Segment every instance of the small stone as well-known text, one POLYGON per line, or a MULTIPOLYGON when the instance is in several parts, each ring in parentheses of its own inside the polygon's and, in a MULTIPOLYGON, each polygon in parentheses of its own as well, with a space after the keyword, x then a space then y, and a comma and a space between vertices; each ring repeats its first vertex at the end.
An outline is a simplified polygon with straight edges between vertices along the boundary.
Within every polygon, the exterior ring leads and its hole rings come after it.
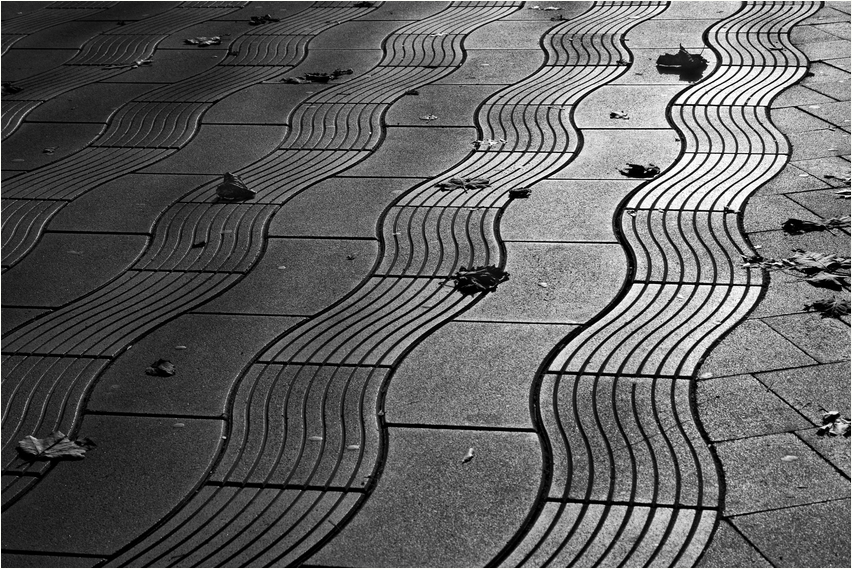
POLYGON ((798 460, 798 457, 794 455, 787 455, 783 457, 782 456, 781 460, 786 462, 790 462, 798 460))

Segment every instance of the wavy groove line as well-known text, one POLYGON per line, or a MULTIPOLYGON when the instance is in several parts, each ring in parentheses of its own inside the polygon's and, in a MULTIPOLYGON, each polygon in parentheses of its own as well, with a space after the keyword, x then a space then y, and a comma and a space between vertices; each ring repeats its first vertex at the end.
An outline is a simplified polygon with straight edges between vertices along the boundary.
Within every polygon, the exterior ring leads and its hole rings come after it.
POLYGON ((55 2, 43 8, 18 17, 2 21, 2 47, 0 51, 0 55, 4 55, 13 45, 28 35, 68 22, 96 14, 117 4, 117 2, 88 3, 82 2, 55 2))
POLYGON ((736 215, 748 196, 785 166, 790 146, 768 118, 767 102, 805 73, 806 60, 788 41, 789 30, 818 7, 812 3, 771 4, 747 2, 736 15, 712 25, 706 37, 721 56, 717 69, 707 78, 678 95, 670 108, 671 123, 683 134, 682 155, 666 173, 635 190, 616 219, 635 263, 624 296, 549 358, 538 394, 540 418, 554 454, 553 474, 547 493, 548 501, 506 562, 521 565, 640 566, 692 564, 703 550, 715 522, 719 490, 715 465, 688 402, 696 368, 713 342, 742 319, 758 300, 762 276, 737 268, 740 253, 751 252, 737 226, 736 215), (612 433, 636 432, 612 426, 610 416, 637 422, 641 438, 629 443, 630 453, 617 453, 612 433), (627 501, 628 507, 598 506, 614 499, 627 501))
MULTIPOLYGON (((282 360, 252 365, 236 387, 233 430, 223 456, 205 488, 150 538, 111 562, 119 564, 177 563, 193 565, 290 563, 334 528, 323 521, 338 521, 353 507, 378 459, 378 423, 374 407, 386 370, 371 365, 365 356, 352 365, 329 365, 330 360, 311 358, 305 364, 282 360), (231 537, 223 543, 210 543, 207 537, 226 528, 231 537), (354 409, 363 420, 345 423, 341 431, 335 425, 354 409), (244 537, 249 528, 264 528, 250 539, 244 537), (244 488, 246 484, 258 485, 262 490, 244 488)), ((318 165, 331 175, 365 156, 364 129, 378 130, 380 116, 396 94, 446 75, 453 69, 403 68, 393 73, 396 80, 392 93, 383 92, 388 77, 363 76, 315 95, 294 111, 294 117, 323 116, 324 121, 312 120, 297 126, 274 154, 246 171, 247 181, 258 192, 258 203, 280 203, 318 180, 318 165), (344 104, 337 94, 342 88, 355 101, 380 99, 382 103, 344 104)), ((392 338, 409 336, 432 319, 415 310, 365 313, 365 307, 350 300, 344 304, 389 332, 392 338)), ((472 29, 514 11, 514 7, 481 6, 472 11, 470 2, 445 8, 436 18, 461 22, 455 13, 465 11, 464 29, 472 29)), ((355 351, 376 349, 360 327, 344 332, 355 351)), ((434 280, 425 279, 415 284, 423 297, 449 296, 449 289, 433 287, 434 280)), ((396 295, 376 294, 376 286, 368 287, 367 310, 393 302, 396 295)), ((204 186, 187 198, 192 205, 210 200, 211 186, 204 186)), ((411 293, 411 279, 374 279, 386 288, 402 282, 401 291, 411 293)), ((327 343, 322 340, 305 349, 314 353, 327 343)), ((399 339, 388 339, 389 348, 400 350, 399 339)), ((341 354, 347 346, 328 346, 324 347, 341 354)), ((469 240, 461 220, 454 226, 469 240)), ((417 27, 430 24, 432 18, 416 23, 417 27)), ((470 211, 477 223, 481 213, 470 211)), ((407 26, 395 33, 407 34, 407 26)))

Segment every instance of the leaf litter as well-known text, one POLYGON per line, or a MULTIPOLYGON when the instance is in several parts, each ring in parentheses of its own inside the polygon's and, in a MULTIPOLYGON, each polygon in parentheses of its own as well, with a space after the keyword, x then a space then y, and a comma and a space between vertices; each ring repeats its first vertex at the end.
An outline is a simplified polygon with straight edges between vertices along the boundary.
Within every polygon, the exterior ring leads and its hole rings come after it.
POLYGON ((474 448, 470 447, 466 455, 462 458, 462 463, 467 463, 471 461, 474 457, 474 448))
POLYGON ((286 77, 280 81, 290 84, 321 83, 328 83, 344 75, 350 75, 354 73, 353 69, 349 68, 345 69, 337 68, 329 73, 319 72, 304 73, 304 75, 296 77, 286 77))
POLYGON ((488 266, 481 266, 468 269, 462 266, 458 272, 454 275, 445 279, 454 281, 454 290, 461 292, 463 296, 473 295, 482 292, 492 292, 496 291, 499 284, 509 279, 509 273, 493 265, 488 266))
POLYGON ((185 39, 183 43, 190 45, 195 45, 199 47, 207 47, 213 45, 221 45, 221 36, 213 36, 209 37, 201 36, 200 37, 190 38, 185 39))
POLYGON ((850 228, 850 216, 843 217, 823 218, 817 221, 810 221, 793 218, 788 219, 782 223, 782 229, 787 233, 793 235, 798 235, 810 232, 821 231, 831 231, 835 229, 850 228))
POLYGON ((765 258, 758 254, 749 256, 742 255, 744 268, 759 268, 769 271, 781 271, 800 280, 817 287, 828 288, 834 290, 849 289, 850 263, 850 258, 832 254, 806 251, 799 249, 793 249, 794 255, 788 258, 780 259, 765 258))
POLYGON ((626 112, 622 111, 613 111, 611 112, 610 113, 610 118, 613 119, 629 120, 630 118, 628 114, 626 112))
POLYGON ((817 429, 817 436, 837 436, 850 437, 850 419, 841 417, 840 411, 823 411, 822 426, 817 429))
POLYGON ((820 313, 822 318, 832 318, 841 319, 841 317, 850 314, 850 304, 849 299, 833 297, 822 298, 805 304, 803 308, 807 311, 815 311, 820 313))
POLYGON ((164 377, 169 377, 175 375, 176 371, 175 365, 168 360, 163 359, 159 359, 145 370, 146 375, 164 377))
POLYGON ((639 164, 628 163, 626 168, 619 169, 619 173, 627 177, 642 178, 653 178, 660 174, 661 169, 657 166, 650 163, 646 166, 639 164))
POLYGON ((42 440, 28 434, 23 440, 19 441, 17 448, 20 453, 25 455, 31 460, 78 459, 85 458, 85 453, 97 446, 92 440, 85 438, 72 441, 63 432, 56 430, 42 440))
POLYGON ((265 14, 261 16, 251 16, 249 23, 251 25, 262 25, 275 22, 280 22, 280 19, 272 17, 270 14, 265 14))
POLYGON ((216 189, 216 194, 221 200, 230 201, 237 201, 255 198, 256 192, 252 190, 236 175, 229 172, 224 173, 224 180, 216 189))
POLYGON ((490 183, 488 179, 480 178, 451 178, 450 180, 438 183, 434 186, 443 191, 451 191, 461 189, 465 192, 472 189, 475 190, 490 187, 490 183))

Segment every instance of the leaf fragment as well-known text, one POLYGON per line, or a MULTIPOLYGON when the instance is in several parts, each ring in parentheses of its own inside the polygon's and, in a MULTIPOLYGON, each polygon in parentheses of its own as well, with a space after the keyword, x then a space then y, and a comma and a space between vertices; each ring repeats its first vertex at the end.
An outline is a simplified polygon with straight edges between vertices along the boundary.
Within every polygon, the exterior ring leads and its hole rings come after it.
POLYGON ((786 455, 781 458, 782 461, 788 462, 797 461, 798 457, 794 455, 786 455))
POLYGON ((226 171, 224 176, 224 180, 216 189, 217 196, 222 200, 233 201, 247 200, 255 197, 256 192, 248 188, 246 184, 236 175, 226 171))
POLYGON ((1 87, 2 85, 2 95, 15 94, 22 91, 23 88, 13 84, 12 82, 2 82, 1 87))
POLYGON ((405 90, 404 95, 418 96, 419 95, 419 91, 416 89, 410 89, 406 91, 405 90))
POLYGON ((850 216, 840 217, 824 218, 814 222, 810 221, 791 218, 782 223, 782 228, 787 234, 796 235, 816 231, 821 231, 844 228, 850 227, 850 216))
POLYGON ((543 7, 536 5, 538 6, 533 6, 529 8, 528 9, 540 11, 559 11, 562 9, 561 8, 554 6, 549 6, 543 7))
POLYGON ((639 164, 628 163, 626 168, 623 168, 618 171, 624 176, 638 178, 652 178, 660 174, 660 167, 650 163, 646 166, 639 164))
POLYGON ((249 23, 251 25, 263 25, 269 23, 278 22, 281 20, 278 18, 274 18, 269 14, 265 14, 261 16, 251 16, 249 23))
POLYGON ((532 189, 528 187, 523 187, 521 188, 516 188, 509 191, 509 199, 525 199, 530 197, 532 189))
POLYGON ((176 371, 175 365, 168 360, 163 359, 159 359, 145 370, 146 375, 154 376, 167 377, 175 375, 176 371))
POLYGON ((488 179, 480 178, 451 178, 450 180, 438 183, 434 186, 439 188, 443 191, 449 191, 461 189, 465 192, 471 189, 475 190, 490 187, 490 183, 488 179))
POLYGON ((85 458, 85 453, 98 445, 86 438, 75 441, 70 440, 65 434, 57 430, 43 439, 39 439, 31 435, 27 435, 23 440, 19 441, 17 449, 20 453, 25 455, 32 460, 75 459, 85 458))
POLYGON ((328 83, 344 75, 350 75, 354 73, 354 70, 350 68, 345 69, 337 68, 329 73, 321 72, 314 72, 306 73, 301 76, 295 77, 288 77, 281 80, 286 83, 294 84, 317 83, 328 83))
POLYGON ((474 457, 474 451, 473 447, 470 447, 466 455, 462 458, 462 463, 467 463, 471 461, 474 457))
POLYGON ((509 279, 509 274, 496 266, 493 265, 489 266, 481 266, 468 269, 462 267, 452 276, 446 280, 454 280, 454 289, 460 292, 465 296, 476 294, 482 292, 492 292, 496 291, 499 284, 509 279))
POLYGON ((629 120, 630 118, 628 114, 626 112, 622 111, 613 111, 611 112, 610 113, 610 118, 613 119, 629 120))
POLYGON ((419 117, 421 121, 422 120, 429 121, 437 120, 439 117, 433 114, 423 116, 419 117))
POLYGON ((805 304, 804 309, 808 311, 815 311, 820 313, 822 318, 835 318, 839 319, 843 316, 850 314, 850 304, 849 300, 845 298, 829 297, 817 300, 805 304))
POLYGON ((839 411, 823 411, 822 426, 817 429, 817 436, 837 436, 850 437, 850 419, 842 417, 839 411))
POLYGON ((199 47, 207 47, 213 45, 221 45, 221 36, 212 36, 210 37, 202 36, 199 37, 191 38, 184 39, 184 43, 188 45, 195 45, 199 47))

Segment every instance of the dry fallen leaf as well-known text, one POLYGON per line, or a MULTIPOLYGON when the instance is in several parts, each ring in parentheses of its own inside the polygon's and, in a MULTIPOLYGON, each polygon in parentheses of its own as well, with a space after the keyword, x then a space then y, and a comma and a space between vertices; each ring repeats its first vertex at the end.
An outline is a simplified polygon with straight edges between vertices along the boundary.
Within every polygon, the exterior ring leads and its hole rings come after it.
POLYGON ((820 312, 822 318, 826 318, 830 317, 839 319, 843 316, 850 314, 850 305, 849 300, 845 298, 829 297, 813 301, 805 304, 804 309, 808 311, 813 311, 820 312))
POLYGON ((159 359, 144 371, 148 375, 166 377, 175 375, 175 367, 173 363, 164 359, 159 359))
POLYGON ((224 181, 216 188, 216 192, 220 199, 230 201, 237 201, 250 199, 255 197, 256 192, 248 188, 244 182, 237 175, 227 172, 224 176, 224 181))
POLYGON ((453 276, 446 280, 453 280, 455 284, 455 289, 466 296, 482 292, 492 292, 496 291, 499 284, 508 280, 510 274, 492 265, 493 266, 485 266, 475 267, 469 270, 463 267, 453 276))
POLYGON ((469 462, 473 459, 474 455, 474 450, 471 446, 468 451, 464 458, 462 459, 462 463, 465 463, 469 462))
POLYGON ((433 114, 423 116, 419 117, 421 120, 431 121, 436 120, 439 118, 437 116, 433 114))
POLYGON ((32 459, 38 460, 61 459, 65 458, 76 459, 85 458, 85 453, 96 446, 94 442, 87 438, 71 441, 62 431, 55 431, 41 440, 29 435, 18 443, 18 450, 32 459))

